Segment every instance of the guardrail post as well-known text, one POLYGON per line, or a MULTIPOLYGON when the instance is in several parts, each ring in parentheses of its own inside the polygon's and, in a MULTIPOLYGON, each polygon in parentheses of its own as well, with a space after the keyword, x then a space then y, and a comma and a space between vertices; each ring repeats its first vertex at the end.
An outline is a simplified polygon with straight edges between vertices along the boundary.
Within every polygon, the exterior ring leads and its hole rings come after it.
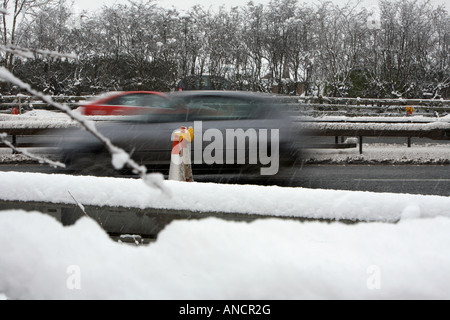
MULTIPOLYGON (((16 135, 12 135, 12 143, 14 147, 17 147, 17 137, 16 135)), ((12 154, 16 154, 18 153, 14 150, 13 149, 12 154)))
POLYGON ((363 154, 363 136, 359 136, 359 153, 362 154, 363 154))

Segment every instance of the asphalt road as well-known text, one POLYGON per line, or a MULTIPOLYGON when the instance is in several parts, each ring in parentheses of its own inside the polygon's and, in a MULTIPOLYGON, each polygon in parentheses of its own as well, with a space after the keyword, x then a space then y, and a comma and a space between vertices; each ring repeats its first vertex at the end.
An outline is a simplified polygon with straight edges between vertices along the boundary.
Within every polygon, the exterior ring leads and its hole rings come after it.
POLYGON ((361 191, 420 194, 450 196, 450 166, 418 165, 314 165, 300 168, 295 175, 294 185, 298 187, 332 189, 337 189, 361 191))
MULTIPOLYGON (((193 178, 199 182, 233 183, 244 184, 275 185, 291 187, 300 187, 318 189, 331 189, 361 191, 417 194, 450 196, 450 165, 306 165, 299 167, 295 167, 282 172, 277 177, 266 177, 242 175, 198 175, 193 178)), ((25 164, 9 165, 4 164, 0 166, 0 171, 40 172, 45 173, 53 173, 53 169, 44 165, 25 164)))

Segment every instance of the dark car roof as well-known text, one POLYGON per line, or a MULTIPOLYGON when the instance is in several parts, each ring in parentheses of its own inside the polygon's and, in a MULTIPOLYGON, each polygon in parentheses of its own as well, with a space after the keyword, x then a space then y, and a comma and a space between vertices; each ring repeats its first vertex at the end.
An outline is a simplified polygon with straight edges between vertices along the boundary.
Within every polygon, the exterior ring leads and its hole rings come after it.
POLYGON ((279 101, 279 97, 269 94, 244 91, 228 91, 206 90, 198 90, 194 91, 188 91, 174 92, 169 94, 169 97, 174 98, 183 98, 194 97, 209 96, 209 97, 213 96, 222 97, 237 98, 251 100, 266 100, 272 102, 279 101))
POLYGON ((214 97, 227 98, 241 100, 246 103, 247 107, 251 107, 253 111, 246 111, 251 112, 247 116, 262 118, 284 117, 286 115, 282 115, 282 102, 279 97, 271 94, 240 91, 210 91, 197 91, 175 92, 170 94, 169 97, 175 104, 179 102, 183 103, 187 102, 191 99, 200 98, 209 98, 214 97))

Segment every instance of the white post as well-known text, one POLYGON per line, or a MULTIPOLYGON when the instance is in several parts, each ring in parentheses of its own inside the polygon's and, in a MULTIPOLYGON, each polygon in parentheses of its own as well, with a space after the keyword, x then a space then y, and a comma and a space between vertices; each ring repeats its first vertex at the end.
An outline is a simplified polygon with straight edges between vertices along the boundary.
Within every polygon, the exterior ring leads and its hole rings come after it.
POLYGON ((191 163, 191 154, 190 150, 191 144, 193 137, 193 130, 191 126, 188 131, 185 126, 180 128, 176 130, 172 133, 172 137, 173 145, 171 155, 171 160, 168 179, 177 181, 194 182, 193 177, 191 163))

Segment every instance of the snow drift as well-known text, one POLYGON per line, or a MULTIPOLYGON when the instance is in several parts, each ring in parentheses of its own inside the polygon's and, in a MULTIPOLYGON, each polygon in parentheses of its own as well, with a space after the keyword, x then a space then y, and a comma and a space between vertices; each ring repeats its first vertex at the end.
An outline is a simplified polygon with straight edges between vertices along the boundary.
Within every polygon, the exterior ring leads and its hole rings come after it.
POLYGON ((87 218, 80 219, 74 226, 64 227, 53 218, 37 213, 25 213, 21 211, 0 212, 0 292, 12 299, 263 299, 450 299, 450 257, 448 247, 450 243, 450 218, 408 219, 395 224, 377 223, 364 223, 349 225, 339 223, 301 222, 276 219, 261 219, 251 223, 229 222, 211 218, 198 221, 175 221, 160 233, 157 241, 147 246, 134 247, 112 241, 97 223, 87 218))
POLYGON ((254 213, 262 215, 377 221, 352 224, 296 221, 273 218, 259 219, 252 222, 233 222, 216 219, 173 221, 160 232, 156 241, 145 246, 136 246, 114 242, 95 220, 84 217, 71 226, 64 226, 52 217, 38 212, 4 211, 0 213, 0 299, 125 299, 219 299, 230 300, 253 299, 269 300, 286 299, 450 299, 450 293, 450 232, 450 197, 272 187, 165 181, 165 186, 173 192, 171 197, 137 179, 105 178, 8 172, 1 172, 0 200, 29 201, 47 201, 55 203, 73 203, 72 195, 83 205, 102 205, 144 208, 149 207, 203 211, 254 213))

